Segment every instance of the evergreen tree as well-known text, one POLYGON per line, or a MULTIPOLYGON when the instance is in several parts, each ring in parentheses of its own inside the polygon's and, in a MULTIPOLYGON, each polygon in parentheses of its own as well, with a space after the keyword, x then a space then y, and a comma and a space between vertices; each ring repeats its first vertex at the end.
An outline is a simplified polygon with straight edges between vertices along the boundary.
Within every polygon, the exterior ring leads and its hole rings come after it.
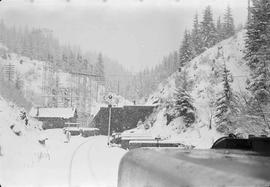
POLYGON ((206 49, 211 47, 217 43, 217 34, 216 29, 214 24, 213 19, 212 11, 210 6, 207 6, 204 12, 203 17, 203 21, 201 23, 201 31, 203 46, 203 50, 207 50, 206 49))
POLYGON ((194 18, 193 25, 193 27, 191 35, 192 40, 192 44, 194 51, 194 56, 197 56, 203 52, 203 48, 202 45, 203 45, 202 41, 202 37, 200 31, 200 27, 199 23, 198 14, 196 14, 194 18))
POLYGON ((166 105, 167 109, 166 113, 167 119, 167 123, 168 123, 175 118, 180 117, 182 116, 184 121, 185 122, 187 127, 194 123, 195 119, 195 108, 193 104, 193 100, 189 93, 189 92, 192 87, 192 81, 189 80, 187 71, 184 70, 180 72, 176 78, 175 83, 177 89, 176 90, 172 99, 173 100, 169 99, 166 105))
POLYGON ((194 53, 192 48, 192 44, 191 37, 188 31, 186 29, 184 36, 184 40, 183 38, 182 44, 179 51, 179 61, 180 67, 182 67, 189 61, 194 57, 194 53))
POLYGON ((171 73, 175 72, 178 68, 178 63, 179 65, 178 60, 178 56, 179 56, 177 51, 174 51, 173 56, 173 65, 172 72, 171 73))
POLYGON ((233 17, 232 15, 230 6, 228 6, 225 13, 224 18, 223 28, 224 30, 224 38, 228 38, 234 35, 235 33, 235 29, 233 17))
POLYGON ((23 32, 22 41, 22 55, 24 56, 31 57, 31 47, 30 40, 30 36, 29 32, 28 27, 25 27, 23 32))
POLYGON ((3 20, 1 18, 0 27, 0 42, 3 43, 4 43, 5 33, 5 25, 3 20))
POLYGON ((176 91, 174 98, 175 98, 175 108, 177 112, 176 117, 181 116, 183 116, 184 122, 185 122, 187 127, 191 125, 190 124, 194 123, 195 119, 195 108, 193 105, 193 100, 190 95, 186 90, 182 88, 178 88, 176 91))
POLYGON ((217 42, 218 42, 222 41, 225 37, 224 34, 224 30, 221 22, 221 18, 219 17, 218 16, 216 28, 217 32, 217 42))
POLYGON ((193 84, 193 81, 190 80, 188 76, 188 72, 183 68, 183 69, 177 76, 175 80, 175 84, 176 88, 181 88, 187 91, 188 92, 190 92, 192 88, 193 84))
POLYGON ((270 98, 270 86, 269 75, 270 53, 270 0, 253 0, 253 7, 250 8, 250 18, 247 27, 247 37, 245 41, 246 43, 246 53, 245 58, 249 67, 251 71, 251 80, 248 85, 248 89, 251 91, 255 98, 259 103, 264 105, 268 103, 270 98))
POLYGON ((23 81, 22 77, 20 73, 16 72, 15 83, 15 87, 19 90, 21 90, 23 87, 23 81))
POLYGON ((248 83, 248 88, 251 92, 253 96, 253 108, 257 107, 256 116, 260 117, 270 129, 269 123, 267 119, 267 114, 264 114, 268 107, 269 109, 270 89, 269 73, 270 53, 270 4, 269 0, 253 0, 253 5, 250 9, 250 16, 248 22, 247 28, 246 49, 246 53, 245 58, 249 67, 251 71, 251 79, 248 83))
POLYGON ((75 52, 70 48, 72 47, 68 46, 68 56, 67 57, 68 61, 68 65, 69 71, 76 71, 75 64, 76 66, 75 61, 76 57, 75 52))
POLYGON ((215 116, 216 120, 216 124, 218 125, 217 129, 222 132, 228 132, 233 123, 233 117, 236 113, 235 114, 234 104, 234 100, 232 91, 230 83, 233 81, 231 77, 230 71, 226 68, 225 64, 224 63, 223 72, 223 80, 222 78, 223 86, 223 90, 220 95, 216 102, 216 112, 215 116))

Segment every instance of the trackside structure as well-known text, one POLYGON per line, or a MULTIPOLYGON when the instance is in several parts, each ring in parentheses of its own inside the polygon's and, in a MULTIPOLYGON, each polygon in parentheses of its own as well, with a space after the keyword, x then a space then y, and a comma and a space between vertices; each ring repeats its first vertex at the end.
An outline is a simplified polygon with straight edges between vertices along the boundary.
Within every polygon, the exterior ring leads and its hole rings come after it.
POLYGON ((30 116, 34 118, 35 118, 43 123, 42 127, 44 128, 42 129, 58 128, 62 128, 66 126, 70 123, 76 123, 77 121, 77 112, 76 108, 42 108, 36 107, 38 108, 32 108, 30 111, 30 116))
MULTIPOLYGON (((129 106, 117 107, 112 107, 111 112, 112 112, 111 117, 111 133, 114 132, 122 132, 125 130, 131 129, 136 127, 139 120, 143 120, 143 121, 152 113, 155 106, 142 106, 133 105, 129 106)), ((107 107, 101 107, 99 111, 94 118, 90 124, 91 127, 94 127, 100 129, 100 133, 103 135, 107 135, 108 133, 109 108, 107 107)))

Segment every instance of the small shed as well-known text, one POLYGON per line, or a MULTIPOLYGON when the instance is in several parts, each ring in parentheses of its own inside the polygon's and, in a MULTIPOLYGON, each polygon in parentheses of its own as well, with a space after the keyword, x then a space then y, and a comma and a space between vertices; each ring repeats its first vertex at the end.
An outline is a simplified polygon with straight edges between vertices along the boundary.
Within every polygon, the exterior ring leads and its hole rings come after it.
POLYGON ((65 124, 72 123, 76 123, 77 121, 78 115, 77 117, 77 112, 76 108, 49 108, 35 107, 37 108, 32 108, 30 111, 30 116, 42 122, 43 123, 42 127, 44 128, 42 129, 58 128, 62 128, 68 125, 65 124))

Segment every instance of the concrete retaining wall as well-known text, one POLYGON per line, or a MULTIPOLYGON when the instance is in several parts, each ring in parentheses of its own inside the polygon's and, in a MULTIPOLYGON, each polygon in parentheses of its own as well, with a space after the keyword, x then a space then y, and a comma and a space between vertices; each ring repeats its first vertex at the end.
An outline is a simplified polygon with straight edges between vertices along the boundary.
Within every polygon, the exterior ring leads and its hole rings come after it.
MULTIPOLYGON (((112 108, 111 121, 111 132, 115 131, 116 132, 122 132, 125 130, 131 129, 136 127, 139 120, 140 120, 144 121, 146 117, 150 115, 153 112, 154 106, 139 106, 133 105, 135 106, 114 107, 112 108)), ((109 111, 107 107, 101 107, 100 110, 94 118, 92 122, 91 123, 91 127, 95 127, 99 129, 102 135, 107 135, 108 131, 108 121, 109 111)))

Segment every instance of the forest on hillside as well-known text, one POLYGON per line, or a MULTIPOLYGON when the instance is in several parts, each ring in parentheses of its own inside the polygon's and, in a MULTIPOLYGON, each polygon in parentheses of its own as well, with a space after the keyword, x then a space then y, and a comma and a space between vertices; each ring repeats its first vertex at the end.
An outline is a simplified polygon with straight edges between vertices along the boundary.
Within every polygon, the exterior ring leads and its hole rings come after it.
POLYGON ((161 59, 161 63, 150 69, 149 68, 137 73, 133 74, 125 70, 114 72, 114 73, 107 71, 107 84, 106 88, 111 91, 119 94, 131 100, 139 100, 143 103, 148 96, 156 90, 158 85, 173 73, 180 70, 187 63, 191 60, 219 42, 232 36, 244 27, 241 25, 235 26, 231 8, 228 6, 224 11, 223 17, 218 17, 215 21, 213 15, 211 6, 207 6, 200 17, 196 12, 193 21, 193 26, 191 30, 186 29, 183 34, 183 38, 178 49, 176 49, 161 59), (110 76, 111 73, 115 76, 110 76))
POLYGON ((107 92, 114 92, 131 99, 136 93, 132 86, 134 80, 133 75, 117 62, 111 59, 104 54, 90 51, 84 52, 78 46, 66 45, 61 44, 58 38, 56 38, 51 30, 44 28, 35 28, 29 29, 26 25, 24 28, 11 26, 3 20, 0 21, 0 42, 9 49, 6 53, 2 54, 2 58, 7 59, 8 57, 7 53, 15 53, 35 60, 44 61, 48 62, 56 70, 61 70, 70 73, 82 73, 91 75, 100 83, 105 85, 107 92))
MULTIPOLYGON (((210 83, 211 88, 220 83, 221 89, 214 90, 207 92, 207 97, 211 97, 207 104, 211 111, 209 117, 209 122, 208 127, 210 131, 214 124, 216 131, 226 134, 234 133, 232 134, 244 133, 260 135, 269 135, 270 129, 269 103, 270 99, 270 73, 269 69, 270 59, 270 3, 268 0, 253 0, 252 6, 249 7, 249 13, 248 20, 244 34, 244 38, 245 50, 237 53, 243 53, 243 65, 247 67, 250 73, 245 79, 245 83, 246 88, 238 90, 232 88, 234 80, 233 76, 228 65, 231 61, 227 58, 225 59, 223 54, 218 50, 225 46, 216 46, 218 53, 216 60, 221 59, 219 66, 221 66, 217 74, 213 76, 216 82, 212 84, 209 77, 205 81, 210 83)), ((175 92, 172 98, 159 99, 159 104, 165 108, 165 116, 167 116, 167 125, 176 118, 182 117, 186 127, 190 127, 198 121, 199 115, 195 103, 198 102, 192 93, 194 90, 193 85, 199 82, 198 79, 196 83, 192 82, 193 79, 188 77, 188 64, 192 58, 192 42, 186 42, 188 38, 193 39, 186 30, 182 46, 180 51, 180 57, 186 58, 179 58, 180 62, 180 68, 184 69, 179 72, 178 80, 181 84, 177 84, 175 92), (181 59, 186 59, 186 61, 181 61, 181 59)), ((209 41, 202 45, 202 49, 206 49, 214 45, 219 40, 211 40, 217 38, 218 35, 213 35, 210 37, 199 37, 200 41, 209 41)), ((225 39, 235 33, 233 24, 228 35, 223 35, 225 39)), ((209 13, 209 7, 207 7, 203 18, 210 18, 209 13)), ((212 21, 205 25, 211 25, 215 29, 212 21)), ((195 16, 194 26, 197 22, 197 16, 195 16)), ((242 62, 234 61, 234 65, 242 62)), ((229 18, 230 22, 233 23, 233 19, 229 18)), ((199 33, 203 35, 203 29, 199 33)), ((211 35, 212 32, 205 32, 211 35)), ((225 15, 228 15, 229 9, 225 15)), ((205 71, 206 75, 209 72, 205 71)), ((206 63, 211 64, 211 62, 206 63)))
POLYGON ((193 26, 191 30, 186 29, 183 34, 183 38, 180 44, 178 49, 176 49, 162 59, 162 63, 151 69, 147 69, 143 71, 136 74, 134 79, 137 80, 135 86, 137 90, 137 98, 142 98, 146 97, 156 89, 159 83, 163 81, 173 73, 180 70, 183 66, 194 58, 213 46, 219 42, 232 36, 237 32, 242 29, 242 25, 235 26, 231 8, 229 6, 225 9, 223 17, 218 17, 216 21, 213 17, 213 12, 211 6, 207 6, 202 13, 201 17, 196 13, 193 20, 193 26))
MULTIPOLYGON (((76 72, 87 73, 99 76, 100 77, 104 77, 104 68, 103 55, 100 53, 96 54, 89 52, 85 54, 81 51, 80 47, 68 45, 62 45, 57 38, 55 38, 52 31, 48 29, 44 28, 40 29, 34 28, 30 29, 26 26, 24 28, 12 26, 8 26, 2 19, 0 25, 0 43, 4 44, 8 48, 9 52, 11 52, 37 60, 49 62, 55 69, 59 69, 68 72, 76 72)), ((8 57, 5 54, 1 57, 6 58, 8 57)))
MULTIPOLYGON (((197 12, 194 16, 192 29, 184 31, 183 36, 178 48, 162 58, 162 62, 151 69, 146 69, 140 72, 133 74, 125 69, 122 65, 101 53, 97 54, 90 52, 83 53, 79 47, 60 44, 59 40, 53 36, 53 32, 47 29, 25 28, 10 26, 2 20, 0 23, 0 42, 8 48, 7 52, 11 52, 37 60, 50 62, 57 69, 67 72, 77 72, 90 74, 95 76, 98 81, 105 85, 106 92, 113 92, 123 96, 132 101, 139 101, 142 105, 149 95, 155 91, 160 83, 166 80, 169 76, 175 72, 180 72, 184 83, 177 88, 174 106, 181 111, 169 113, 171 119, 176 118, 178 114, 186 116, 185 123, 190 123, 194 122, 196 108, 192 104, 193 99, 189 93, 187 77, 183 71, 193 59, 218 43, 233 36, 239 31, 243 29, 242 25, 235 27, 232 9, 228 5, 222 17, 217 17, 215 20, 211 6, 206 6, 204 10, 200 15, 197 12), (190 110, 192 114, 186 113, 190 110)), ((221 79, 223 86, 223 90, 216 99, 211 104, 215 111, 215 115, 216 123, 220 131, 228 131, 228 126, 223 124, 233 125, 237 118, 237 123, 245 123, 255 121, 259 124, 270 126, 268 121, 270 90, 269 74, 270 52, 270 29, 269 16, 270 4, 268 0, 253 0, 252 5, 249 9, 248 21, 245 25, 246 32, 245 47, 244 53, 245 55, 244 59, 251 73, 250 77, 247 81, 247 90, 250 92, 243 94, 235 93, 230 84, 233 82, 231 72, 227 69, 225 59, 221 72, 221 79)), ((1 58, 8 58, 7 54, 3 53, 1 58)))
MULTIPOLYGON (((38 29, 34 28, 30 29, 26 26, 24 28, 12 26, 8 26, 2 19, 0 23, 0 42, 7 46, 9 51, 28 57, 32 59, 50 62, 56 69, 60 69, 66 72, 79 72, 94 75, 98 80, 105 81, 106 92, 113 92, 123 96, 131 100, 139 100, 144 99, 157 88, 158 84, 163 81, 174 72, 179 70, 189 61, 217 43, 235 34, 241 27, 235 28, 231 7, 228 6, 224 12, 224 16, 214 20, 211 7, 207 6, 203 12, 200 20, 198 14, 194 14, 193 26, 191 30, 185 30, 182 41, 179 45, 178 49, 163 57, 162 62, 151 69, 146 69, 140 72, 133 74, 126 70, 123 66, 101 53, 97 54, 92 52, 87 52, 83 53, 79 47, 61 44, 57 38, 53 36, 53 31, 46 29, 38 29)), ((5 54, 3 57, 6 58, 5 54)))

